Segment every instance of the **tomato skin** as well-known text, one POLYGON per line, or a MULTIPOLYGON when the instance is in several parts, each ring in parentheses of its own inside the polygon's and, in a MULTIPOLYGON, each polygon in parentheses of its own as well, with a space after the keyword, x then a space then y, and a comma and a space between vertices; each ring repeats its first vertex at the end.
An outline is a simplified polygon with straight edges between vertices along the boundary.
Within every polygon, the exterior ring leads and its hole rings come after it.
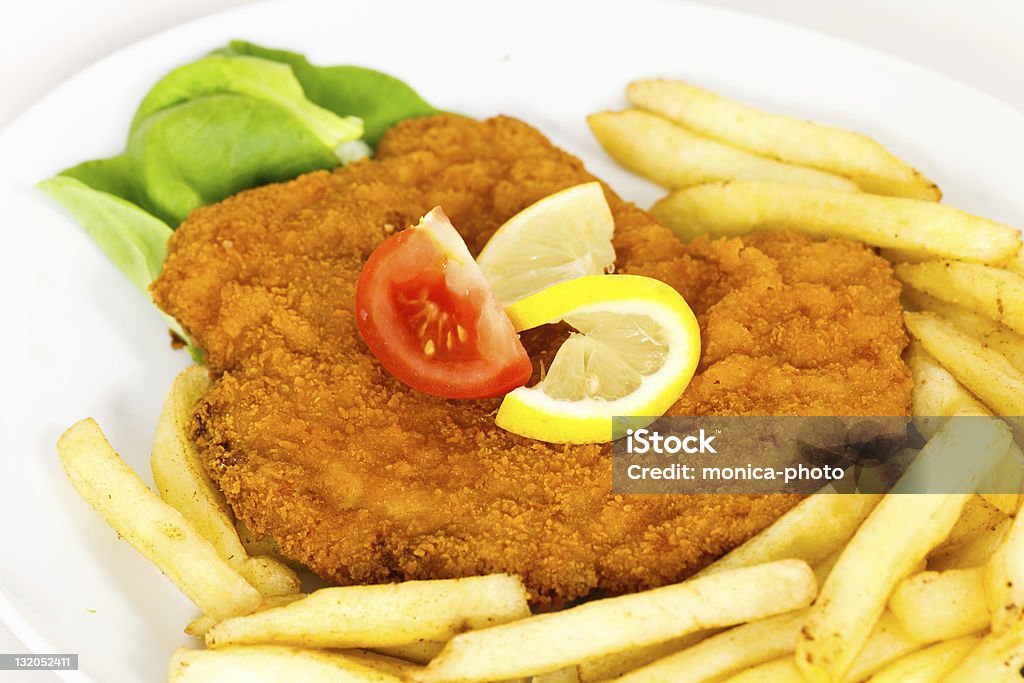
POLYGON ((528 382, 533 367, 510 320, 488 288, 485 279, 456 231, 439 208, 434 209, 416 226, 393 235, 378 246, 366 262, 356 285, 356 316, 361 335, 372 353, 391 374, 417 391, 445 398, 474 399, 500 396, 528 382))

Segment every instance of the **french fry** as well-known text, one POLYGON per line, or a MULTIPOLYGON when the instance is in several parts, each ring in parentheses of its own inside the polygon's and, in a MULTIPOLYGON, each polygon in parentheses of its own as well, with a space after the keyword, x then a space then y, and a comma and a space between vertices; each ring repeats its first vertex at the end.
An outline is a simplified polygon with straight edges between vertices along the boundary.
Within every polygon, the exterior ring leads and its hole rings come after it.
POLYGON ((589 602, 560 612, 548 613, 517 622, 456 636, 414 680, 421 681, 481 681, 547 673, 607 653, 667 640, 706 628, 726 626, 806 607, 814 598, 816 587, 813 573, 806 563, 795 559, 776 562, 723 572, 639 593, 589 602), (764 591, 763 586, 774 586, 772 591, 764 591))
POLYGON ((636 647, 585 660, 576 666, 581 683, 596 683, 618 678, 626 673, 651 663, 657 660, 690 647, 719 632, 720 628, 699 631, 675 638, 645 646, 636 647))
POLYGON ((868 679, 868 683, 941 683, 945 677, 982 639, 978 636, 966 636, 961 638, 938 643, 894 661, 868 679))
POLYGON ((404 679, 419 670, 420 666, 414 663, 378 653, 370 650, 360 649, 342 650, 334 651, 355 663, 364 665, 370 669, 381 672, 400 679, 404 679))
MULTIPOLYGON (((964 453, 967 444, 981 448, 985 444, 974 444, 975 430, 956 429, 948 422, 925 446, 919 458, 890 493, 878 505, 853 537, 839 558, 810 613, 797 644, 796 663, 810 683, 838 680, 849 672, 883 610, 893 588, 946 537, 955 524, 970 496, 966 494, 926 495, 899 493, 902 481, 913 474, 917 463, 927 462, 932 453, 964 453)), ((991 434, 992 441, 1010 438, 1008 431, 991 434)))
POLYGON ((173 654, 170 661, 168 675, 169 683, 216 683, 222 681, 245 681, 249 683, 278 683, 282 681, 302 681, 306 683, 400 683, 400 678, 369 667, 364 661, 342 654, 275 645, 259 645, 233 647, 220 650, 193 650, 179 647, 173 654))
POLYGON ((235 518, 234 525, 237 536, 247 554, 252 557, 261 556, 271 557, 296 568, 299 564, 287 558, 282 557, 277 543, 271 537, 261 537, 252 532, 245 523, 235 518))
POLYGON ((982 534, 996 527, 1006 519, 1007 515, 980 496, 973 496, 965 506, 956 524, 946 539, 933 550, 933 554, 940 554, 948 548, 955 548, 961 546, 982 534))
POLYGON ((1016 332, 987 316, 976 312, 965 306, 942 300, 909 287, 904 287, 902 297, 905 304, 909 304, 916 311, 928 311, 939 314, 976 339, 1004 355, 1019 371, 1024 372, 1024 336, 1016 332))
POLYGON ((1004 542, 994 554, 987 564, 985 572, 985 583, 988 596, 988 605, 992 615, 992 633, 1001 633, 1008 630, 1016 623, 1024 622, 1024 515, 1017 515, 1009 529, 1004 542))
MULTIPOLYGON (((891 662, 905 656, 921 647, 921 643, 909 637, 894 617, 889 612, 883 612, 874 627, 854 665, 844 677, 832 679, 846 683, 857 683, 891 662)), ((731 683, 773 683, 780 682, 807 683, 793 656, 786 656, 747 670, 725 680, 731 683)))
POLYGON ((789 558, 800 559, 814 566, 844 546, 882 498, 882 494, 816 494, 808 497, 787 512, 770 526, 701 571, 696 576, 704 576, 728 569, 734 569, 789 558))
POLYGON ((67 476, 81 495, 107 522, 115 531, 155 565, 188 597, 204 612, 218 619, 251 612, 261 603, 261 594, 223 560, 211 544, 186 521, 179 512, 160 499, 115 452, 94 420, 85 419, 72 426, 59 439, 57 448, 67 476))
POLYGON ((985 265, 955 261, 930 261, 917 264, 901 264, 894 267, 895 276, 909 286, 931 296, 972 310, 1002 324, 1019 333, 1024 333, 1024 275, 985 265))
POLYGON ((819 587, 824 584, 834 567, 841 553, 841 549, 834 552, 823 560, 814 565, 814 570, 819 587))
MULTIPOLYGON (((204 638, 207 631, 222 620, 207 614, 202 614, 185 626, 184 633, 200 639, 204 638)), ((295 593, 275 596, 264 596, 261 605, 254 611, 260 611, 274 607, 279 607, 290 603, 301 598, 302 594, 295 593)))
POLYGON ((580 678, 576 667, 568 667, 552 672, 532 677, 531 683, 580 683, 580 678))
POLYGON ((1011 272, 1024 275, 1024 248, 1016 254, 1016 257, 1000 265, 1011 272))
POLYGON ((952 323, 932 313, 907 313, 903 316, 908 329, 930 355, 985 404, 999 415, 1015 417, 1024 416, 1024 374, 1019 371, 1001 354, 961 331, 952 323))
POLYGON ((987 562, 1003 543, 1009 531, 1011 524, 1011 519, 1006 519, 995 528, 983 531, 968 541, 954 547, 938 550, 928 558, 928 569, 936 571, 947 571, 951 569, 963 569, 981 566, 987 562))
POLYGON ((810 683, 838 680, 849 673, 896 584, 910 573, 954 528, 964 507, 972 498, 972 494, 918 494, 911 491, 926 491, 935 474, 957 469, 953 482, 966 489, 978 485, 989 460, 1004 457, 1012 442, 1009 428, 998 419, 964 418, 958 421, 949 421, 926 443, 919 456, 862 525, 841 554, 808 617, 797 644, 796 663, 810 683), (964 458, 965 453, 982 453, 985 457, 964 458))
POLYGON ((604 112, 589 116, 587 120, 592 132, 610 156, 627 168, 669 189, 681 188, 708 182, 727 180, 758 180, 828 187, 849 191, 858 191, 858 186, 850 180, 830 173, 778 161, 728 145, 692 132, 660 116, 636 109, 615 112, 604 112))
POLYGON ((934 257, 920 251, 889 248, 883 248, 879 250, 879 255, 895 264, 904 263, 919 263, 934 260, 934 257))
POLYGON ((574 668, 579 672, 581 683, 596 683, 613 679, 645 666, 658 659, 683 650, 718 633, 722 629, 708 629, 660 642, 602 655, 586 659, 574 668))
POLYGON ((964 412, 982 415, 990 413, 986 407, 964 387, 924 349, 920 342, 912 340, 904 355, 913 380, 911 402, 915 425, 925 437, 931 438, 945 422, 943 418, 964 412))
POLYGON ((889 608, 910 636, 924 642, 932 642, 957 638, 977 633, 988 627, 991 615, 986 600, 984 571, 981 567, 940 572, 926 571, 906 578, 897 585, 889 599, 889 608))
POLYGON ((889 611, 885 611, 877 621, 867 641, 843 680, 849 683, 855 683, 863 680, 893 661, 903 657, 921 648, 923 644, 909 635, 898 621, 889 611))
POLYGON ((520 579, 504 573, 486 576, 428 581, 411 581, 394 584, 325 588, 287 605, 219 623, 206 633, 206 644, 210 648, 256 643, 269 643, 311 647, 348 648, 373 648, 407 644, 425 640, 444 641, 467 629, 478 629, 529 617, 526 592, 520 579))
POLYGON ((873 139, 852 131, 758 110, 681 81, 645 80, 632 83, 627 90, 627 96, 633 105, 659 113, 703 135, 776 159, 820 169, 853 179, 860 187, 869 192, 934 201, 941 199, 941 193, 936 185, 873 139))
POLYGON ((195 447, 188 435, 187 427, 195 403, 212 385, 205 368, 193 366, 180 373, 172 384, 159 418, 151 458, 151 467, 156 485, 162 499, 181 513, 216 549, 222 558, 264 595, 278 595, 298 592, 300 584, 297 574, 284 564, 269 557, 250 558, 240 541, 232 514, 223 495, 206 473, 195 447))
POLYGON ((769 661, 793 652, 797 637, 806 617, 806 611, 803 610, 741 625, 711 637, 693 646, 630 672, 617 679, 622 683, 698 683, 719 678, 746 668, 769 661))
POLYGON ((748 669, 723 680, 722 683, 806 683, 792 656, 786 656, 748 669))
POLYGON ((244 577, 266 597, 294 594, 299 592, 301 585, 300 579, 294 570, 276 558, 267 556, 247 557, 238 570, 244 577))
MULTIPOLYGON (((962 414, 991 415, 990 411, 929 354, 923 348, 919 342, 912 341, 904 355, 913 379, 911 398, 914 424, 925 437, 932 437, 950 415, 962 414)), ((1008 516, 1014 516, 1020 506, 1021 494, 1007 491, 1024 489, 1024 454, 1014 443, 1004 459, 993 467, 990 473, 979 486, 979 495, 991 505, 1008 516)), ((956 543, 959 529, 955 529, 943 545, 956 543)))
POLYGON ((982 681, 996 683, 1020 681, 1021 671, 1024 666, 1024 621, 1018 621, 1011 628, 1000 633, 993 633, 985 637, 959 664, 944 680, 944 683, 977 683, 982 681))
POLYGON ((917 250, 942 258, 958 258, 971 262, 992 263, 1012 257, 1020 247, 1019 232, 1011 227, 940 204, 824 188, 765 182, 735 181, 700 185, 674 191, 651 207, 651 213, 686 241, 705 234, 714 237, 733 237, 766 230, 791 230, 820 238, 840 238, 860 241, 873 246, 917 250))
POLYGON ((445 641, 422 640, 406 644, 375 647, 373 651, 389 656, 420 664, 425 664, 435 657, 443 648, 445 641))

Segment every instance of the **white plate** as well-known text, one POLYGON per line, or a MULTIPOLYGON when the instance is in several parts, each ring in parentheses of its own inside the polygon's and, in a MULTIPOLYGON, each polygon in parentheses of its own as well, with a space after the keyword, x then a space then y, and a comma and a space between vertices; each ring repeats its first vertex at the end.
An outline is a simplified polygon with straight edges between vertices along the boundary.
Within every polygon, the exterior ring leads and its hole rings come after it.
POLYGON ((655 188, 616 168, 593 141, 583 120, 586 113, 624 105, 623 87, 642 76, 683 77, 771 109, 851 127, 874 135, 941 184, 949 203, 1016 225, 1024 225, 1024 115, 957 83, 886 56, 799 29, 704 6, 656 0, 610 3, 521 0, 516 3, 401 2, 345 3, 309 0, 256 4, 194 22, 143 41, 88 68, 39 103, 0 135, 0 196, 4 229, 0 257, 4 312, 0 469, 0 517, 5 521, 0 569, 0 615, 34 652, 79 652, 81 671, 66 680, 149 681, 162 679, 170 650, 189 641, 180 630, 196 612, 157 571, 112 533, 65 482, 53 446, 60 432, 77 419, 94 415, 130 464, 149 480, 148 453, 159 405, 173 375, 188 363, 185 353, 171 351, 160 318, 63 212, 32 189, 34 183, 76 162, 119 152, 131 115, 142 94, 163 73, 237 37, 307 53, 315 63, 361 63, 404 78, 437 106, 481 117, 502 113, 522 117, 578 156, 628 198, 646 206, 658 195, 655 188))

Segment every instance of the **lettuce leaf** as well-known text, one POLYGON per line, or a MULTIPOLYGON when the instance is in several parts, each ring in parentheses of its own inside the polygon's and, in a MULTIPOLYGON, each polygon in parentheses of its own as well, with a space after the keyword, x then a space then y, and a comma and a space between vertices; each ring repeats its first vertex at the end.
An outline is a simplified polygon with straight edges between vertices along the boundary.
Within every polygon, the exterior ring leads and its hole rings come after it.
POLYGON ((139 290, 149 296, 148 287, 159 273, 166 255, 166 243, 172 232, 169 226, 129 201, 108 192, 90 186, 78 178, 67 176, 58 176, 41 182, 36 186, 55 199, 68 210, 115 265, 139 290))
POLYGON ((289 110, 264 99, 234 94, 215 94, 192 99, 149 115, 130 136, 126 152, 141 206, 175 227, 194 209, 220 201, 243 190, 268 183, 287 180, 304 173, 337 166, 339 162, 332 148, 324 145, 309 128, 289 110))
POLYGON ((364 140, 374 148, 386 130, 396 123, 406 119, 436 114, 441 112, 426 102, 409 86, 396 78, 375 70, 354 66, 321 67, 312 65, 304 56, 293 52, 263 47, 252 43, 236 40, 215 54, 251 56, 283 63, 290 66, 308 98, 315 103, 342 116, 356 116, 364 121, 364 140))
POLYGON ((157 112, 191 100, 212 95, 230 93, 250 96, 273 103, 288 111, 306 126, 321 143, 332 150, 344 142, 360 138, 363 132, 362 123, 357 117, 349 116, 342 117, 313 103, 308 99, 290 67, 273 61, 242 56, 212 55, 176 69, 160 80, 146 95, 135 114, 129 131, 135 132, 148 117, 157 112))

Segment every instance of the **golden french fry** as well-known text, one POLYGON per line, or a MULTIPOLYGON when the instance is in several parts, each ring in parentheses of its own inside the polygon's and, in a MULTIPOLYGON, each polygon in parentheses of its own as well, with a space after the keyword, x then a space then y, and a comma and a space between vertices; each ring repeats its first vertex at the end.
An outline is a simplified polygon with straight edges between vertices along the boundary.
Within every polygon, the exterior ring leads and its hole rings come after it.
POLYGON ((370 648, 407 644, 423 640, 443 641, 467 629, 478 629, 529 617, 526 592, 519 577, 503 574, 494 575, 430 581, 411 581, 393 584, 324 588, 287 605, 219 623, 206 633, 206 645, 211 648, 254 643, 271 643, 310 647, 349 648, 370 648))
MULTIPOLYGON (((202 639, 208 630, 222 620, 207 614, 203 614, 195 619, 187 625, 184 630, 186 634, 202 639)), ((290 603, 301 598, 302 594, 295 593, 291 594, 284 594, 276 596, 264 596, 261 605, 254 611, 260 611, 274 607, 279 607, 290 603)))
POLYGON ((841 548, 853 535, 863 521, 883 498, 882 494, 816 494, 806 498, 765 529, 700 572, 695 576, 705 576, 719 571, 790 558, 801 559, 812 565, 816 565, 841 548))
POLYGON ((59 439, 57 448, 67 476, 81 495, 107 522, 115 531, 155 565, 188 597, 204 612, 218 618, 248 613, 259 607, 261 595, 223 560, 211 544, 188 523, 179 512, 160 499, 115 452, 94 420, 85 419, 72 426, 59 439))
POLYGON ((266 597, 294 594, 299 592, 301 585, 300 579, 294 570, 276 558, 264 556, 246 558, 239 569, 241 574, 266 597))
MULTIPOLYGON (((984 500, 1007 516, 1016 516, 1020 508, 1021 500, 1021 494, 984 493, 980 495, 984 500)), ((1006 459, 1006 475, 1020 477, 1024 467, 1024 454, 1015 445, 1011 450, 1014 459, 1006 459)), ((1001 479, 1004 470, 1000 469, 996 474, 996 479, 1001 479)))
MULTIPOLYGON (((923 644, 911 638, 902 628, 897 620, 889 612, 883 612, 872 630, 870 635, 853 666, 844 677, 833 679, 845 683, 858 683, 889 663, 905 656, 921 647, 923 644)), ((798 683, 807 683, 793 656, 787 656, 750 669, 725 680, 730 682, 751 683, 775 683, 779 681, 798 683)))
POLYGON ((452 639, 441 652, 414 680, 420 681, 481 681, 546 673, 604 654, 675 638, 701 629, 735 624, 805 607, 812 601, 817 590, 813 572, 806 563, 796 560, 783 561, 720 572, 700 578, 639 593, 589 602, 560 612, 548 613, 505 625, 459 635, 452 639))
POLYGON ((159 418, 150 461, 155 483, 162 499, 181 513, 215 548, 226 561, 264 595, 277 595, 297 592, 300 584, 297 574, 284 564, 268 557, 250 558, 239 538, 232 513, 223 495, 207 474, 187 431, 194 405, 212 384, 205 367, 193 366, 180 373, 172 383, 159 418))
POLYGON ((645 80, 632 83, 626 91, 631 104, 658 113, 708 137, 776 159, 819 169, 850 178, 868 192, 937 201, 941 198, 941 193, 935 184, 873 139, 851 131, 778 114, 769 113, 734 101, 681 81, 645 80))
POLYGON ((860 241, 873 246, 920 250, 940 258, 957 258, 984 263, 992 263, 1012 257, 1020 247, 1019 232, 1011 227, 943 205, 915 200, 815 187, 766 182, 734 181, 700 185, 674 191, 651 207, 651 213, 685 241, 704 234, 714 237, 740 236, 759 231, 791 230, 820 238, 840 238, 860 241))
POLYGON ((989 531, 1005 521, 1007 515, 979 495, 971 498, 964 508, 958 521, 945 540, 933 550, 933 554, 941 554, 948 548, 956 548, 989 531))
POLYGON ((1024 333, 1024 275, 977 263, 967 263, 959 261, 931 261, 917 264, 901 264, 894 267, 895 276, 909 286, 931 296, 972 310, 1004 325, 1019 333, 1024 333))
POLYGON ((618 678, 628 672, 651 663, 657 660, 690 647, 719 632, 721 629, 710 629, 688 634, 684 636, 645 646, 636 647, 586 660, 576 666, 581 683, 596 683, 618 678))
POLYGON ((806 683, 792 656, 786 656, 748 669, 728 678, 722 680, 722 683, 806 683))
POLYGON ((1011 628, 1013 624, 1024 622, 1024 515, 1018 515, 1010 527, 1003 543, 988 562, 985 572, 985 583, 988 596, 988 605, 992 614, 992 633, 1001 633, 1011 628))
POLYGON ((401 659, 419 664, 425 664, 435 657, 443 648, 446 641, 422 640, 406 644, 376 647, 372 650, 384 655, 401 659))
POLYGON ((400 683, 402 679, 390 674, 373 669, 362 660, 342 654, 275 645, 235 646, 219 650, 193 650, 179 647, 173 654, 170 661, 168 676, 169 683, 216 683, 222 681, 245 681, 249 683, 278 683, 282 681, 302 681, 306 683, 400 683))
POLYGON ((265 556, 273 558, 293 568, 301 568, 300 564, 288 558, 281 556, 277 543, 270 537, 261 537, 252 532, 245 523, 235 518, 234 523, 237 536, 248 556, 254 557, 259 556, 265 556))
POLYGON ((390 675, 403 680, 417 671, 421 668, 418 664, 378 653, 373 651, 361 649, 334 651, 343 655, 352 662, 364 665, 370 669, 390 675))
POLYGON ((894 264, 907 263, 919 263, 934 260, 934 257, 920 251, 890 248, 883 248, 878 251, 880 255, 894 264))
POLYGON ((724 676, 777 658, 793 652, 797 637, 806 617, 806 609, 741 625, 706 639, 695 645, 630 672, 617 679, 622 683, 698 683, 717 679, 724 676))
POLYGON ((896 617, 886 610, 877 621, 867 641, 843 680, 849 683, 856 683, 863 680, 891 662, 907 655, 921 648, 923 643, 909 636, 896 617))
POLYGON ((1024 621, 1017 621, 1011 628, 1000 633, 993 633, 985 637, 959 664, 944 680, 944 683, 990 683, 1015 682, 1021 679, 1021 670, 1024 666, 1024 621))
POLYGON ((1006 269, 1017 274, 1024 275, 1024 248, 1016 254, 1016 257, 1000 265, 1006 269))
MULTIPOLYGON (((949 416, 960 414, 991 415, 988 409, 929 354, 923 348, 919 342, 912 341, 904 355, 913 379, 912 398, 913 420, 919 431, 927 437, 933 436, 949 416)), ((979 495, 1006 515, 1015 515, 1020 505, 1021 494, 1008 491, 1024 489, 1024 453, 1014 444, 1004 459, 995 465, 979 486, 979 495)), ((959 542, 957 528, 943 545, 959 542)))
POLYGON ((920 432, 928 438, 934 435, 946 420, 942 418, 965 412, 983 415, 989 412, 985 406, 965 388, 923 348, 919 341, 911 341, 904 355, 913 380, 911 399, 914 422, 920 432))
POLYGON ((1024 336, 1018 333, 987 316, 976 312, 965 306, 942 300, 910 287, 904 287, 902 298, 905 304, 917 311, 929 311, 940 315, 954 324, 959 328, 991 348, 1000 352, 1020 371, 1024 373, 1024 336))
POLYGON ((928 557, 928 570, 940 571, 944 572, 952 569, 963 569, 981 566, 988 561, 1003 543, 1009 531, 1012 521, 1008 518, 994 528, 981 531, 978 535, 963 543, 953 547, 940 549, 928 557))
POLYGON ((814 565, 814 569, 817 581, 819 586, 823 585, 827 579, 841 554, 841 548, 818 563, 814 565))
POLYGON ((564 668, 553 672, 532 677, 531 683, 580 683, 580 679, 576 666, 564 668))
MULTIPOLYGON (((918 564, 951 530, 970 496, 962 494, 889 494, 875 509, 854 536, 841 555, 822 589, 820 598, 812 608, 797 644, 796 662, 804 675, 811 683, 838 680, 849 672, 883 610, 892 588, 918 564)), ((943 439, 945 433, 941 431, 925 448, 943 439)))
POLYGON ((792 165, 739 149, 695 133, 660 116, 637 109, 615 112, 604 112, 589 116, 587 120, 592 132, 610 156, 627 168, 669 189, 681 188, 708 182, 727 180, 758 180, 829 187, 849 191, 858 191, 858 186, 847 178, 802 166, 792 165))
POLYGON ((1024 374, 1019 371, 1001 354, 963 332, 952 323, 932 313, 916 313, 906 312, 904 317, 907 328, 929 354, 986 405, 999 415, 1015 417, 1024 416, 1024 374))
POLYGON ((868 683, 942 683, 947 675, 981 640, 980 636, 967 636, 939 643, 896 660, 888 665, 868 679, 868 683))
POLYGON ((897 585, 889 599, 889 608, 910 636, 924 642, 932 642, 957 638, 977 633, 988 627, 991 615, 986 600, 984 570, 981 566, 976 568, 949 570, 944 572, 926 571, 906 578, 897 585))
POLYGON ((964 507, 972 498, 972 494, 918 494, 939 474, 957 470, 952 482, 965 488, 978 484, 990 459, 1003 457, 1013 441, 1009 429, 1002 421, 989 418, 964 418, 948 421, 925 445, 918 457, 862 525, 841 554, 808 617, 797 644, 796 663, 810 683, 837 680, 848 674, 897 583, 911 572, 953 529, 964 507), (982 454, 986 457, 964 458, 968 454, 982 454))

